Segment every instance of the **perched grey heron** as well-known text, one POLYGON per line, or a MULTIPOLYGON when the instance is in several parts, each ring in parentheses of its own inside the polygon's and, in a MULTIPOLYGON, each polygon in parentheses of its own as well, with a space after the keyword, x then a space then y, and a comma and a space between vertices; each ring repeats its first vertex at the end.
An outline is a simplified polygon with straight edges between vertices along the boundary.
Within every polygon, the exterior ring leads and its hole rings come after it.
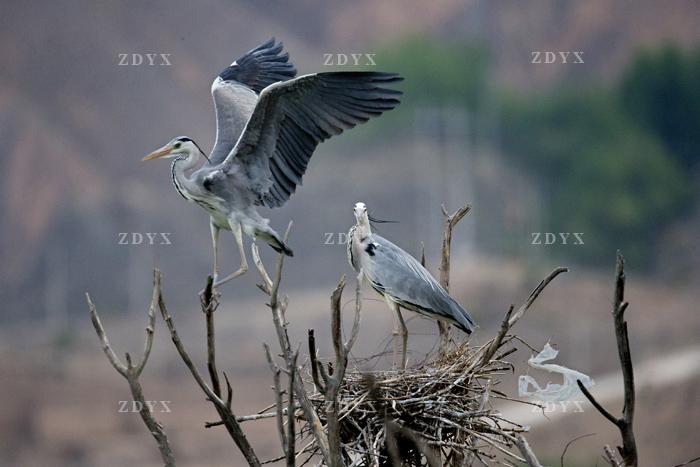
POLYGON ((143 159, 172 158, 171 177, 176 190, 182 197, 203 207, 209 214, 214 257, 214 285, 218 286, 245 273, 248 266, 243 244, 243 235, 264 240, 276 251, 292 256, 293 252, 257 211, 256 206, 281 207, 300 185, 311 156, 319 143, 397 106, 401 92, 385 86, 402 80, 397 74, 377 72, 330 72, 311 74, 295 78, 296 72, 281 44, 273 38, 240 57, 218 75, 211 88, 216 111, 217 129, 215 144, 209 158, 191 138, 183 136, 176 138, 143 159), (241 257, 239 270, 219 280, 218 237, 221 229, 232 231, 241 257), (188 176, 202 161, 203 165, 188 176))
POLYGON ((412 256, 385 238, 372 233, 369 215, 365 204, 359 201, 354 207, 356 222, 351 228, 348 234, 347 255, 351 265, 385 300, 388 305, 395 313, 394 340, 398 334, 402 339, 402 368, 406 363, 407 328, 399 309, 402 308, 416 312, 429 318, 446 322, 470 335, 476 325, 463 307, 458 304, 423 266, 412 256))

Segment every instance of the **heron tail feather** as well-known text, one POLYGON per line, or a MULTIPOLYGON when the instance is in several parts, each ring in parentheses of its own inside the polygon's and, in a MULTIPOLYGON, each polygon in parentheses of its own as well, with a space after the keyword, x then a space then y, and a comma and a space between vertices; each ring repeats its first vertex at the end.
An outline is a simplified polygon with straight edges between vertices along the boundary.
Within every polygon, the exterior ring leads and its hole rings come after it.
POLYGON ((455 301, 454 300, 451 307, 452 309, 451 314, 454 321, 455 326, 457 327, 467 334, 471 334, 474 329, 476 328, 476 324, 471 317, 468 312, 455 301))
POLYGON ((261 238, 267 243, 276 251, 279 253, 282 253, 288 256, 293 257, 294 255, 293 251, 289 248, 279 236, 276 232, 271 230, 269 231, 258 231, 255 235, 261 238))

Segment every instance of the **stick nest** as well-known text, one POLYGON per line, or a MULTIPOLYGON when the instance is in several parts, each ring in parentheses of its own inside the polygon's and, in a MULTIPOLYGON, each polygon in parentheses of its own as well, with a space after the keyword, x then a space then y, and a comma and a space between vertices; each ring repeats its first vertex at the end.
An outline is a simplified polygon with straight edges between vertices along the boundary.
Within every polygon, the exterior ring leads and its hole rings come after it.
MULTIPOLYGON (((506 398, 505 394, 494 389, 502 375, 513 370, 512 365, 498 357, 483 362, 488 345, 476 348, 470 347, 465 343, 455 347, 447 354, 430 361, 402 371, 382 371, 366 372, 348 368, 338 396, 341 443, 348 465, 392 465, 389 459, 398 457, 407 465, 442 465, 454 460, 479 460, 488 465, 509 457, 513 461, 521 458, 510 451, 515 445, 516 433, 524 431, 524 427, 504 419, 490 405, 491 398, 506 398)), ((323 393, 317 393, 310 397, 325 424, 326 403, 323 393)))

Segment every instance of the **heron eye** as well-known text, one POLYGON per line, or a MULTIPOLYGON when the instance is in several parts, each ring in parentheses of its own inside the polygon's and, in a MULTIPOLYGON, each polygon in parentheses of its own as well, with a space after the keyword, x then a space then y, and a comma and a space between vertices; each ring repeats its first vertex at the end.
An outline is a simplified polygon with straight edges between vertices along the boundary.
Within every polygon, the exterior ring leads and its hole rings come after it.
POLYGON ((180 144, 179 142, 175 144, 174 147, 176 149, 180 148, 181 146, 181 142, 180 144))

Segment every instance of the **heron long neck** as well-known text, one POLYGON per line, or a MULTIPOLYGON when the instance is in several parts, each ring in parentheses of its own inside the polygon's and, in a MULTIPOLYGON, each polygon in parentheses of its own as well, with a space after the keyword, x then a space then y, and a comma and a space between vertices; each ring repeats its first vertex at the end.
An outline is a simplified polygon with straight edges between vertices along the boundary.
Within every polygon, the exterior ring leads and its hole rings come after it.
POLYGON ((366 217, 357 220, 356 228, 354 233, 361 239, 362 239, 371 235, 371 227, 369 221, 366 217))
POLYGON ((186 174, 187 171, 195 167, 198 161, 196 156, 191 155, 189 156, 182 156, 177 158, 173 161, 171 166, 172 180, 173 184, 180 195, 187 200, 191 199, 190 193, 198 191, 196 185, 190 181, 186 174))

